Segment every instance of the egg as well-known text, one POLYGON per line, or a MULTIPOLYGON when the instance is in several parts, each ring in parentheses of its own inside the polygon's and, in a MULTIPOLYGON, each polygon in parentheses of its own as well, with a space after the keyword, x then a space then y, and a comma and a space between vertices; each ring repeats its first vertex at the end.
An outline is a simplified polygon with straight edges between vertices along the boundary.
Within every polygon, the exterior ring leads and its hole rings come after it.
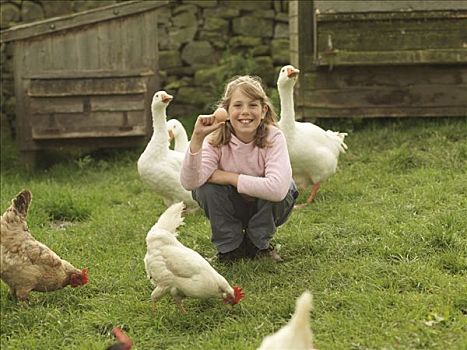
POLYGON ((220 107, 219 108, 218 107, 214 113, 214 116, 217 123, 218 121, 218 123, 226 121, 228 118, 228 113, 225 108, 220 107))

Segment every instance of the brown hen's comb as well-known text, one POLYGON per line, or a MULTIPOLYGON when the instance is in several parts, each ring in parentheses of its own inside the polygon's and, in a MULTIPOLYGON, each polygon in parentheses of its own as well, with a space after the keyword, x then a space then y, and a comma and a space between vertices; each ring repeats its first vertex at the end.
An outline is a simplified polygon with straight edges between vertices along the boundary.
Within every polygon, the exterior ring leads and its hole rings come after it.
POLYGON ((88 280, 87 272, 87 268, 83 268, 81 272, 82 280, 82 285, 83 285, 87 284, 88 280))

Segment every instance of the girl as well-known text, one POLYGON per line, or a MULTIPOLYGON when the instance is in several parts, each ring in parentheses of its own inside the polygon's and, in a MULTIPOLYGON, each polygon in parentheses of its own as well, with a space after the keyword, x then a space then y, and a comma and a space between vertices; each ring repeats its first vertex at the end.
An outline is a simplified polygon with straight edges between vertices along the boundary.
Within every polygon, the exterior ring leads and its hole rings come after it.
POLYGON ((274 110, 258 78, 249 76, 238 76, 226 85, 223 97, 219 104, 228 111, 229 118, 226 122, 216 123, 213 115, 207 116, 199 116, 195 124, 190 145, 186 152, 181 171, 181 182, 184 188, 192 191, 193 197, 204 211, 211 224, 212 236, 211 240, 217 247, 219 260, 224 262, 246 257, 252 258, 266 256, 277 262, 283 261, 269 242, 278 226, 285 222, 293 207, 298 194, 292 175, 286 142, 283 134, 276 126, 274 110))

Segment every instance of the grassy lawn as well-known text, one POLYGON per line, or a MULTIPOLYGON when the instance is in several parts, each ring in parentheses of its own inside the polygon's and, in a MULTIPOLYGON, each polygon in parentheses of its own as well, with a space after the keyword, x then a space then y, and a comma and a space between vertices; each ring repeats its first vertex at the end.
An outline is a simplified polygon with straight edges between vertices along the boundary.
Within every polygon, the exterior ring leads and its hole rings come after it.
MULTIPOLYGON (((346 141, 350 149, 341 159, 338 173, 322 186, 314 203, 303 209, 295 210, 288 221, 275 235, 275 243, 280 244, 285 263, 274 265, 268 261, 243 261, 231 266, 213 264, 230 282, 244 287, 246 298, 233 308, 215 300, 185 300, 188 315, 180 315, 172 299, 167 297, 160 301, 155 312, 150 307, 151 286, 145 275, 143 262, 146 233, 165 209, 162 203, 138 178, 136 163, 141 150, 118 151, 63 161, 47 169, 28 173, 17 165, 17 152, 7 134, 2 132, 1 212, 7 208, 12 197, 25 187, 33 192, 33 201, 28 221, 31 232, 61 256, 80 268, 88 267, 89 283, 85 287, 48 293, 31 292, 28 306, 19 305, 7 297, 8 287, 1 282, 1 349, 102 349, 113 342, 112 326, 121 325, 132 338, 137 349, 256 349, 265 335, 272 333, 288 321, 294 309, 295 300, 306 288, 312 292, 315 301, 311 321, 317 349, 465 349, 467 342, 467 176, 467 124, 466 119, 448 119, 376 120, 338 126, 327 123, 326 127, 350 133, 346 141)), ((209 239, 210 228, 203 214, 189 214, 178 238, 186 245, 209 257, 216 253, 209 239)), ((303 202, 308 194, 302 191, 298 201, 303 202)))

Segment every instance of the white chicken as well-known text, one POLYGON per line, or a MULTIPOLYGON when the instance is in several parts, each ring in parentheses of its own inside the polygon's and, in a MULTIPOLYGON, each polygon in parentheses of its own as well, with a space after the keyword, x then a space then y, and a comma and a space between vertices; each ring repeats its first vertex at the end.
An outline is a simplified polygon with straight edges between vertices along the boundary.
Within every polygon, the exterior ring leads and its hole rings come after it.
POLYGON ((174 150, 180 152, 184 153, 188 149, 189 143, 188 136, 186 131, 183 125, 179 120, 175 119, 171 119, 167 121, 167 128, 169 135, 169 142, 174 141, 174 150))
POLYGON ((151 106, 153 121, 153 134, 144 151, 139 158, 137 164, 138 172, 142 180, 146 184, 162 197, 164 203, 167 207, 176 202, 184 201, 190 209, 194 209, 199 208, 197 204, 192 198, 191 193, 183 188, 180 182, 180 176, 181 166, 184 155, 181 153, 170 149, 167 134, 166 108, 173 97, 164 91, 159 91, 154 94, 151 106))
POLYGON ((296 306, 294 314, 288 323, 277 332, 264 338, 260 346, 257 350, 314 350, 312 342, 313 338, 313 335, 309 325, 309 315, 312 308, 312 296, 307 290, 296 300, 296 306))
POLYGON ((348 146, 344 143, 344 139, 347 133, 336 132, 329 130, 326 131, 312 123, 308 122, 299 122, 295 121, 295 117, 293 93, 294 87, 300 71, 291 65, 285 65, 280 71, 277 83, 281 107, 279 126, 283 132, 286 139, 293 172, 293 177, 299 187, 305 187, 312 186, 310 195, 307 199, 307 203, 311 203, 320 187, 321 183, 325 181, 335 173, 337 169, 338 158, 340 153, 344 153, 348 146))
POLYGON ((182 213, 184 206, 182 201, 169 207, 159 218, 155 225, 151 228, 146 237, 147 251, 144 260, 146 272, 148 277, 155 288, 151 294, 151 299, 154 304, 166 293, 170 293, 174 299, 181 312, 185 313, 182 303, 183 298, 190 297, 202 299, 213 298, 222 298, 225 303, 236 304, 243 298, 244 294, 240 287, 231 287, 224 277, 219 274, 200 254, 185 246, 177 240, 177 229, 183 222, 182 213))

